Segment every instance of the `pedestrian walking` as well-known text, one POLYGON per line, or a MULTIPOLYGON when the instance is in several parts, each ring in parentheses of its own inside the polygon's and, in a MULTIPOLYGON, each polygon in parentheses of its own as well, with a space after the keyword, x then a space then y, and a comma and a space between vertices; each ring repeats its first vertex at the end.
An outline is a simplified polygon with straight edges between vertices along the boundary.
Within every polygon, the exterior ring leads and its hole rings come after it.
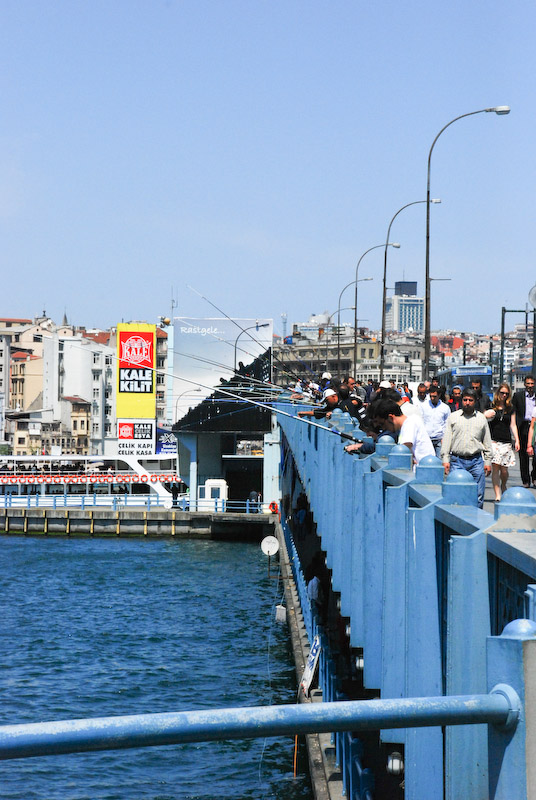
POLYGON ((500 501, 502 495, 506 490, 509 474, 508 470, 515 465, 515 458, 514 449, 519 452, 520 444, 513 406, 512 406, 510 386, 506 383, 501 383, 494 396, 491 409, 484 412, 484 416, 488 419, 492 443, 492 481, 496 502, 500 501))
POLYGON ((531 482, 534 487, 536 479, 536 465, 534 455, 528 453, 529 442, 528 437, 530 425, 533 413, 536 407, 535 386, 535 380, 533 375, 526 375, 524 382, 524 388, 516 391, 513 397, 512 402, 514 409, 520 444, 519 455, 519 460, 522 484, 526 488, 530 488, 531 482), (529 468, 529 456, 532 455, 532 463, 529 468))
POLYGON ((440 400, 438 387, 432 384, 428 395, 428 402, 423 402, 421 406, 424 424, 427 432, 432 442, 437 457, 440 457, 441 445, 445 430, 447 421, 451 413, 447 405, 440 400))
POLYGON ((452 412, 447 422, 441 449, 441 456, 446 476, 452 470, 464 469, 469 472, 477 483, 478 491, 478 508, 483 508, 485 485, 485 477, 491 473, 491 438, 488 423, 483 413, 475 409, 476 395, 472 389, 466 388, 462 393, 462 410, 452 412))

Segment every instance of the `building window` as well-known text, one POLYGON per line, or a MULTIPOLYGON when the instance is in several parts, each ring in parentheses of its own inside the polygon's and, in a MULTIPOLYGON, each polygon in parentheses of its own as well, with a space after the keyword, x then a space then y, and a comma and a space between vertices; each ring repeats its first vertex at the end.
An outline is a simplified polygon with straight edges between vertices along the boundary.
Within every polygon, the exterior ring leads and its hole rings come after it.
POLYGON ((100 394, 99 390, 100 389, 96 387, 94 388, 93 389, 93 399, 98 399, 100 394))
POLYGON ((77 429, 77 420, 73 420, 73 431, 76 431, 77 429))
POLYGON ((105 415, 111 415, 112 411, 112 409, 111 405, 107 404, 106 406, 105 404, 105 415))
POLYGON ((113 362, 112 360, 112 356, 110 355, 106 355, 105 358, 105 365, 107 366, 111 366, 113 362))
POLYGON ((99 365, 100 363, 100 353, 96 352, 94 352, 93 355, 93 364, 95 365, 99 365))
POLYGON ((92 430, 93 434, 98 434, 99 432, 99 424, 98 422, 94 422, 92 426, 92 430))
POLYGON ((165 376, 163 375, 158 374, 157 377, 157 384, 161 385, 165 383, 165 376))
POLYGON ((18 437, 17 442, 20 445, 24 445, 25 443, 25 437, 18 437))
POLYGON ((81 420, 80 421, 80 429, 83 430, 85 429, 85 420, 83 419, 81 420))
POLYGON ((106 434, 110 434, 111 432, 111 423, 107 423, 109 422, 105 423, 105 432, 106 434))

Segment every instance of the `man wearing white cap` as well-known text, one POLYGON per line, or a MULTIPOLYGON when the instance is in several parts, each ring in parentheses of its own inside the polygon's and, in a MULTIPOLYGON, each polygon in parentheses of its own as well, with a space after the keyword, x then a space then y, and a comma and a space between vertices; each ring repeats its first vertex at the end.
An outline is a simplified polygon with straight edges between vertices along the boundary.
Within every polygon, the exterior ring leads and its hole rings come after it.
POLYGON ((318 408, 305 411, 299 411, 297 416, 301 417, 312 416, 316 418, 323 418, 339 405, 339 395, 332 389, 329 388, 324 390, 322 398, 322 402, 324 403, 324 408, 318 408))

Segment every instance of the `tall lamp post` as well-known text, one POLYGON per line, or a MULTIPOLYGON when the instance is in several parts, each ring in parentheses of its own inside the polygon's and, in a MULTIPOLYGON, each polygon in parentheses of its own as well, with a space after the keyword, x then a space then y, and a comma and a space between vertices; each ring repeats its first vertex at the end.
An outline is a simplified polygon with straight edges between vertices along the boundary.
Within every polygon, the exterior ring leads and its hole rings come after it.
POLYGON ((326 366, 325 371, 329 371, 328 367, 329 365, 328 358, 329 360, 329 328, 332 318, 338 313, 339 315, 341 311, 352 310, 352 307, 346 307, 341 309, 339 305, 339 308, 331 314, 328 317, 325 328, 326 336, 326 366))
MULTIPOLYGON (((385 361, 386 320, 386 304, 387 282, 387 255, 391 228, 393 223, 396 218, 402 211, 410 206, 427 202, 425 200, 411 202, 404 205, 395 213, 390 222, 388 227, 386 241, 385 245, 384 258, 383 285, 382 304, 382 325, 380 349, 380 382, 383 378, 385 361)), ((440 199, 434 199, 433 203, 440 203, 440 199)))
POLYGON ((463 118, 481 113, 486 113, 493 112, 499 115, 505 115, 510 113, 510 106, 497 106, 463 114, 453 119, 442 128, 434 139, 429 152, 427 171, 427 189, 426 238, 425 271, 425 325, 423 379, 428 378, 430 357, 431 316, 430 301, 430 204, 430 192, 431 158, 434 147, 438 139, 445 130, 455 122, 463 118))
MULTIPOLYGON (((434 278, 430 277, 430 285, 432 281, 450 281, 453 279, 449 278, 434 278)), ((443 358, 441 366, 444 367, 445 365, 445 357, 443 352, 442 356, 443 358)), ((431 294, 431 288, 430 290, 430 296, 431 294)), ((464 363, 465 365, 465 361, 464 359, 464 363)), ((425 379, 424 376, 423 379, 425 379)), ((426 378, 427 380, 427 375, 426 378)))
POLYGON ((236 369, 237 349, 238 340, 242 334, 254 329, 259 330, 260 328, 269 327, 269 323, 264 323, 260 324, 257 322, 256 324, 242 330, 240 332, 236 338, 234 346, 234 369, 236 373, 236 369))
MULTIPOLYGON (((368 281, 372 281, 374 278, 364 278, 362 279, 356 279, 348 283, 341 291, 339 296, 338 307, 338 320, 337 343, 338 374, 339 379, 340 377, 340 309, 342 295, 346 289, 350 287, 351 285, 356 284, 356 289, 355 294, 357 298, 357 283, 362 282, 368 281)), ((354 314, 354 344, 356 340, 355 335, 357 320, 356 311, 354 314)), ((355 365, 355 358, 354 363, 355 365)))
MULTIPOLYGON (((383 372, 385 365, 385 342, 386 332, 385 328, 386 316, 386 310, 385 306, 387 302, 387 249, 389 246, 389 237, 391 233, 391 226, 402 210, 410 206, 414 206, 420 203, 426 203, 426 200, 414 200, 412 203, 408 203, 400 208, 392 218, 387 229, 387 237, 385 241, 385 245, 380 246, 386 248, 383 257, 383 282, 382 305, 382 339, 380 343, 380 381, 383 381, 383 372)), ((441 202, 440 200, 435 202, 441 202)))
MULTIPOLYGON (((386 246, 387 245, 382 244, 371 247, 364 252, 359 259, 356 266, 355 279, 352 283, 355 283, 354 310, 354 373, 357 372, 357 303, 358 273, 361 262, 366 255, 373 250, 386 246)), ((387 246, 392 246, 396 248, 400 248, 400 243, 388 243, 387 246)))

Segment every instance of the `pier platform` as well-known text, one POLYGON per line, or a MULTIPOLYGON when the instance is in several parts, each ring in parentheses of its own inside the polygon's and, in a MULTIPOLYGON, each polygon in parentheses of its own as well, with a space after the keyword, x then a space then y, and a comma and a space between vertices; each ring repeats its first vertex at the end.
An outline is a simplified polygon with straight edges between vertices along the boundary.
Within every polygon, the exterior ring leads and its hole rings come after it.
POLYGON ((266 536, 271 534, 278 515, 229 512, 221 513, 200 511, 196 512, 166 509, 160 506, 150 510, 130 506, 116 510, 109 508, 14 508, 0 509, 0 533, 6 535, 128 536, 175 536, 187 538, 202 538, 222 540, 241 540, 260 541, 266 536))

